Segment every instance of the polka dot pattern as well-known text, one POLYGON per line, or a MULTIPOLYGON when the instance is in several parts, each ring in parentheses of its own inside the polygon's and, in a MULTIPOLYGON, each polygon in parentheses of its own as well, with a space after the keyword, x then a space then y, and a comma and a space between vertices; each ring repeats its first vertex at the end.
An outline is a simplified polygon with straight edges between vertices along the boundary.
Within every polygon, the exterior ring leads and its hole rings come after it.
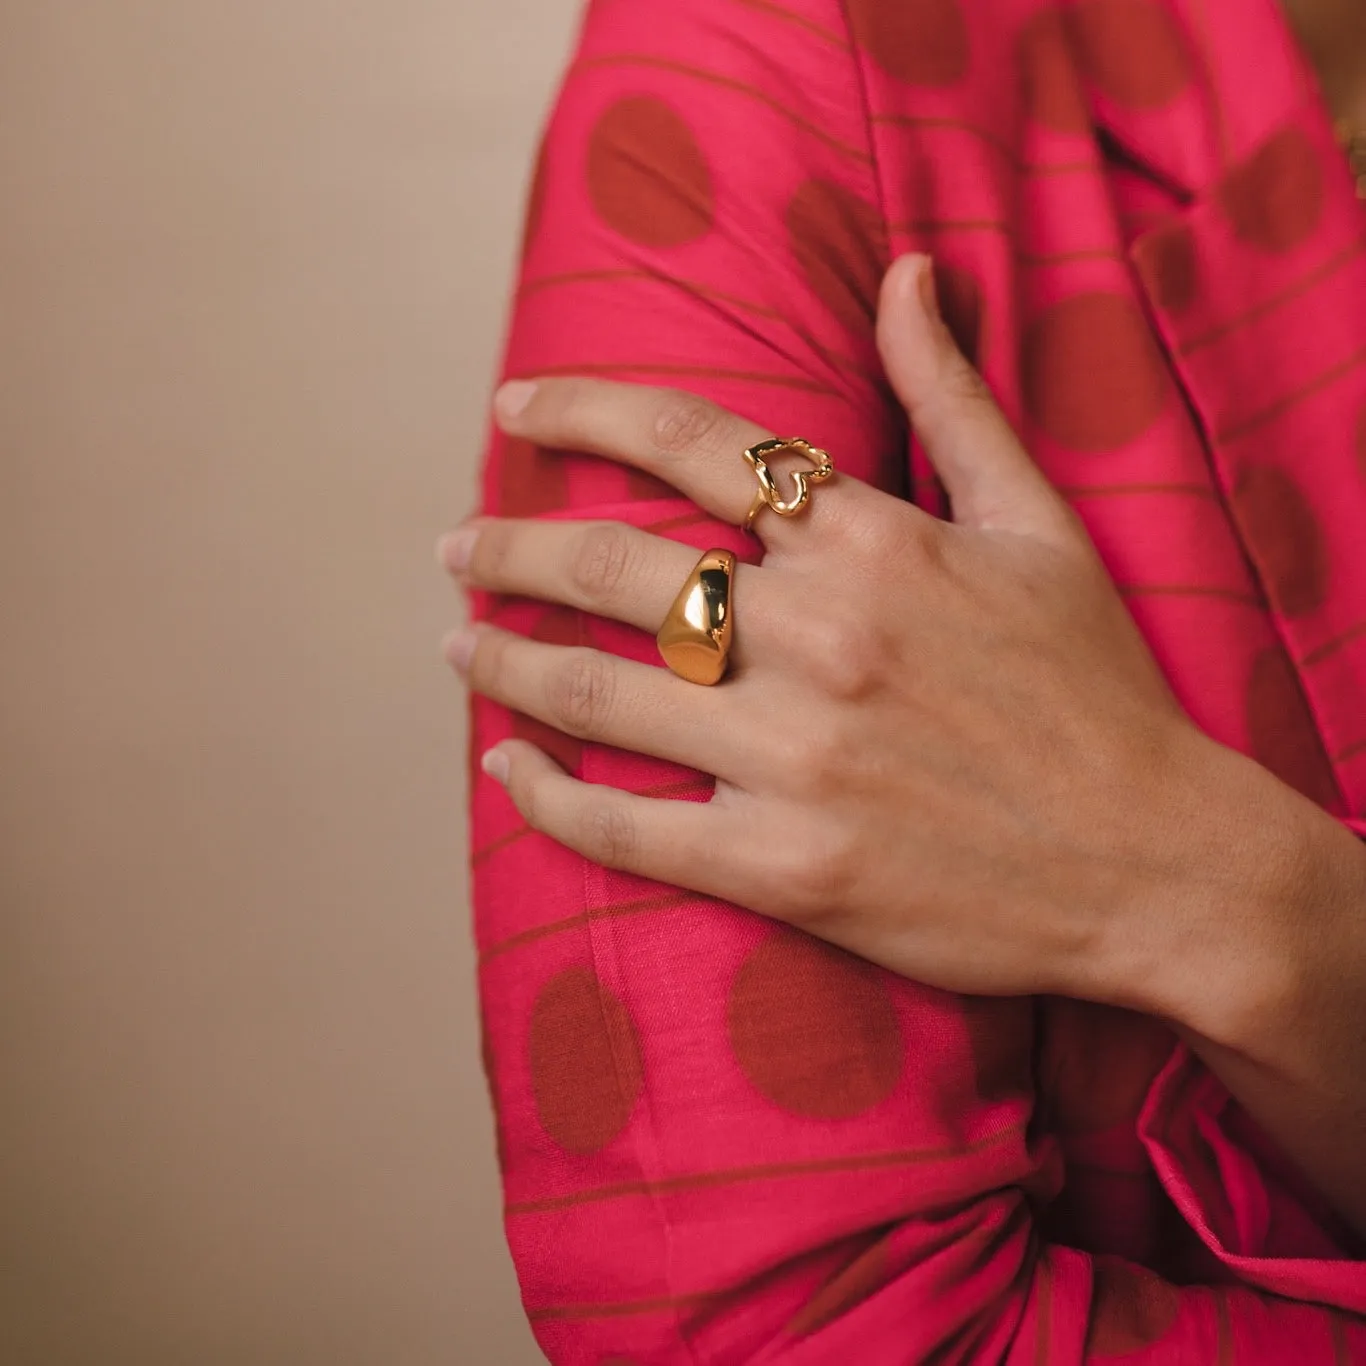
MULTIPOLYGON (((514 712, 511 717, 514 736, 534 744, 572 774, 578 774, 582 766, 583 742, 566 734, 533 717, 514 712)), ((529 634, 532 639, 554 645, 568 646, 582 644, 581 619, 575 610, 565 607, 555 607, 541 616, 529 634)))
POLYGON ((808 1336, 850 1312, 886 1285, 891 1274, 891 1262, 884 1237, 861 1251, 816 1293, 789 1323, 789 1332, 795 1336, 808 1336))
POLYGON ((915 86, 946 87, 960 82, 968 72, 970 56, 969 29, 959 0, 847 0, 846 8, 856 43, 874 63, 896 80, 915 86))
POLYGON ((1180 1308, 1179 1291, 1148 1269, 1107 1257, 1095 1259, 1092 1311, 1086 1346, 1087 1353, 1092 1357, 1102 1358, 1125 1355, 1156 1345, 1172 1330, 1180 1308))
POLYGON ((1336 781, 1293 665, 1283 649, 1278 645, 1266 649, 1255 659, 1248 682, 1245 706, 1249 751, 1253 758, 1296 790, 1323 807, 1335 807, 1339 796, 1336 781))
POLYGON ((711 231, 714 219, 714 190, 710 168, 702 150, 686 121, 669 105, 654 96, 632 96, 617 101, 600 116, 589 138, 586 167, 587 188, 592 203, 601 220, 622 236, 644 247, 675 248, 700 240, 711 231))
POLYGON ((1022 29, 1017 45, 1017 57, 1024 108, 1030 117, 1056 132, 1074 134, 1086 133, 1091 125, 1090 113, 1078 74, 1076 60, 1061 9, 1047 8, 1035 13, 1022 29))
POLYGON ((1022 344, 1022 373, 1027 409, 1040 428, 1062 445, 1078 452, 1101 452, 1124 446, 1145 431, 1161 413, 1170 391, 1170 381, 1145 319, 1132 299, 1114 292, 1092 292, 1073 295, 1043 311, 1026 331, 1022 344))
MULTIPOLYGON (((1241 163, 1224 186, 1212 95, 1237 95, 1225 125, 1237 154, 1304 76, 1266 35, 1275 7, 1210 42, 1177 0, 1029 0, 993 8, 958 0, 861 0, 797 9, 726 1, 724 21, 684 7, 597 4, 526 213, 532 264, 518 293, 509 370, 551 365, 693 387, 756 420, 859 447, 884 485, 935 502, 932 470, 876 373, 869 329, 889 244, 932 247, 941 309, 961 349, 984 370, 1048 477, 1074 497, 1118 582, 1133 586, 1135 614, 1180 690, 1220 736, 1255 749, 1299 785, 1336 794, 1298 679, 1335 748, 1357 740, 1349 685, 1363 656, 1350 628, 1362 615, 1349 537, 1366 506, 1350 453, 1363 392, 1358 374, 1332 369, 1358 349, 1340 299, 1362 263, 1347 255, 1348 186, 1319 129, 1309 138, 1333 192, 1304 248, 1269 256, 1300 229, 1241 163), (1223 501, 1217 475, 1282 465, 1324 533, 1327 588, 1295 518, 1256 531, 1280 496, 1232 477, 1223 501), (1258 608, 1256 568, 1283 599, 1330 603, 1274 624, 1258 608), (1278 636, 1312 667, 1252 660, 1278 636), (1239 375, 1281 374, 1265 395, 1228 389, 1239 375), (1257 83, 1224 68, 1233 52, 1260 63, 1257 83), (1284 441, 1302 411, 1305 440, 1284 441)), ((544 1342, 599 1366, 698 1354, 781 1355, 970 1352, 960 1319, 1006 1286, 1017 1235, 1144 1261, 1181 1285, 1227 1276, 1148 1171, 1134 1118, 1171 1044, 1157 1026, 1080 1006, 961 998, 909 986, 777 925, 589 867, 523 827, 492 780, 478 781, 475 876, 496 1065, 504 1103, 514 1248, 544 1342), (662 1200, 677 1237, 620 1238, 621 1227, 662 1200), (596 978, 577 913, 588 896, 593 943, 612 950, 596 978), (1041 1196, 1006 1227, 1000 1193, 1022 1187, 1041 1196), (1067 1167, 1064 1193, 1048 1201, 1058 1148, 1067 1167), (696 1258, 698 1229, 726 1255, 696 1258)), ((1161 1283, 1121 1265, 1099 1271, 1092 1354, 1196 1356, 1215 1347, 1207 1299, 1174 1318, 1161 1283)), ((489 502, 544 512, 674 496, 643 471, 522 447, 491 482, 489 502)), ((594 780, 676 793, 677 770, 513 719, 515 727, 594 780)), ((1043 1361, 1080 1353, 1086 1313, 1066 1252, 1038 1323, 1025 1322, 1024 1353, 1043 1361)), ((1220 1134, 1186 1123, 1203 1091, 1176 1085, 1167 1149, 1200 1200, 1218 1195, 1220 1134)), ((592 619, 512 601, 497 619, 565 643, 599 636, 592 619)), ((1255 1333, 1286 1306, 1255 1307, 1251 1291, 1220 1301, 1239 1354, 1280 1359, 1255 1333)), ((507 712, 478 704, 485 742, 507 732, 507 712)), ((1267 1225, 1271 1244, 1303 1236, 1292 1214, 1267 1225)), ((668 525, 685 500, 635 518, 668 525)))
POLYGON ((641 1050, 627 1010, 586 965, 563 970, 545 983, 535 999, 529 1030, 529 1056, 531 1083, 538 1117, 545 1132, 563 1149, 581 1156, 601 1151, 621 1133, 629 1121, 643 1086, 641 1050))
POLYGON ((867 326, 876 316, 879 287, 888 262, 888 248, 884 225, 877 208, 834 182, 817 179, 806 181, 790 199, 784 218, 789 244, 802 274, 816 296, 843 322, 853 326, 867 326))
POLYGON ((904 1046, 893 1003, 881 974, 866 962, 808 936, 784 928, 766 938, 743 963, 732 982, 727 1005, 727 1028, 733 1056, 752 1085, 773 1103, 798 1116, 819 1120, 846 1120, 864 1113, 892 1095, 904 1068, 904 1046))
POLYGON ((1327 550, 1318 517, 1292 474, 1283 466, 1259 465, 1244 469, 1234 488, 1234 508, 1265 579, 1273 604, 1288 617, 1300 617, 1319 609, 1328 597, 1329 579, 1327 550))
POLYGON ((1192 82, 1193 70, 1190 52, 1169 7, 1152 0, 1083 0, 1070 11, 1072 33, 1083 68, 1096 87, 1118 105, 1140 110, 1159 109, 1176 99, 1192 82))
POLYGON ((1199 280, 1195 239, 1188 225, 1178 223, 1159 226, 1144 237, 1135 249, 1138 268, 1155 306, 1172 314, 1179 314, 1190 308, 1197 299, 1199 280))
POLYGON ((1325 191, 1319 156, 1303 129, 1292 124, 1270 138, 1256 153, 1226 177, 1219 189, 1219 202, 1237 237, 1251 245, 1273 253, 1285 252, 1306 242, 1316 230, 1324 213, 1325 191))
POLYGON ((564 508, 568 498, 566 460, 564 454, 537 446, 521 438, 503 437, 500 442, 497 464, 497 516, 529 518, 564 508))

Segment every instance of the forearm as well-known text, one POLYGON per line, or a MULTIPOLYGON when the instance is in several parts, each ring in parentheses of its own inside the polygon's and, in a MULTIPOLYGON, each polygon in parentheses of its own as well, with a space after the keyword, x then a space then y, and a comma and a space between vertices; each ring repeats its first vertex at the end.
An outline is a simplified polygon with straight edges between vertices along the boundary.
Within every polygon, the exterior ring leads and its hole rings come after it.
POLYGON ((1111 1000, 1166 1017, 1261 1127, 1356 1230, 1366 1234, 1366 1166, 1360 1157, 1366 1137, 1366 848, 1341 824, 1252 762, 1201 737, 1181 760, 1183 798, 1168 804, 1171 891, 1109 948, 1110 962, 1101 974, 1111 1000))

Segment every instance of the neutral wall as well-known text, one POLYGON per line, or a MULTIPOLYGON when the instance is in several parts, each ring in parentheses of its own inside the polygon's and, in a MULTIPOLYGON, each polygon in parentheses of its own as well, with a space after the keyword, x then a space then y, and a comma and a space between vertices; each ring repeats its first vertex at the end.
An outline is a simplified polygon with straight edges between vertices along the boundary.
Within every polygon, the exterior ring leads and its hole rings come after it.
POLYGON ((4 0, 0 5, 0 1290, 0 1360, 10 1366, 411 1365, 539 1361, 521 1315, 498 1217, 490 1127, 476 1044, 464 858, 462 702, 437 648, 460 608, 433 561, 432 541, 467 509, 531 143, 576 16, 569 0, 4 0))

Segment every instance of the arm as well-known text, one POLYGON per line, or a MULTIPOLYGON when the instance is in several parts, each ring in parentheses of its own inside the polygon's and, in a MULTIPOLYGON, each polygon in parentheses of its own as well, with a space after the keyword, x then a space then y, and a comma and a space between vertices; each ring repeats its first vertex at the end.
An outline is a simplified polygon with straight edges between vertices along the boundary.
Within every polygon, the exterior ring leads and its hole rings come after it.
MULTIPOLYGON (((959 998, 902 980, 729 906, 597 867, 531 831, 490 780, 478 776, 474 803, 475 895, 484 1027, 504 1165, 509 1240, 538 1338, 554 1362, 643 1361, 1080 1361, 1088 1348, 1213 1360, 1236 1339, 1254 1336, 1266 1359, 1328 1360, 1350 1329, 1327 1311, 1265 1300, 1245 1290, 1176 1289, 1130 1266, 1040 1244, 1032 1214, 1058 1187, 1057 1154, 1046 1136, 1031 1138, 1033 1011, 1028 1001, 959 998)), ((835 3, 806 4, 792 22, 736 2, 665 6, 598 4, 548 137, 539 225, 532 231, 509 352, 509 374, 596 373, 688 388, 778 431, 798 431, 847 453, 842 469, 888 487, 903 429, 878 380, 871 324, 881 245, 869 143, 852 95, 858 80, 835 3), (702 158, 654 100, 680 112, 705 151, 702 158)), ((508 515, 610 515, 693 544, 745 546, 735 533, 613 466, 496 440, 487 466, 487 508, 508 515)), ((550 733, 481 700, 473 714, 476 751, 514 733, 541 739, 571 770, 597 783, 701 800, 708 786, 697 774, 550 733)), ((545 640, 590 641, 628 658, 650 659, 650 640, 587 614, 484 599, 482 613, 545 640)))
POLYGON ((1265 1131, 1358 1231, 1366 1234, 1366 1167, 1361 1156, 1366 1128, 1366 848, 1352 831, 1246 758, 1202 739, 1193 748, 1182 793, 1158 793, 1152 807, 1167 810, 1169 844, 1183 855, 1172 863, 1171 913, 1146 921, 1152 940, 1078 982, 1079 994, 1113 999, 1177 1022, 1191 1046, 1265 1131))

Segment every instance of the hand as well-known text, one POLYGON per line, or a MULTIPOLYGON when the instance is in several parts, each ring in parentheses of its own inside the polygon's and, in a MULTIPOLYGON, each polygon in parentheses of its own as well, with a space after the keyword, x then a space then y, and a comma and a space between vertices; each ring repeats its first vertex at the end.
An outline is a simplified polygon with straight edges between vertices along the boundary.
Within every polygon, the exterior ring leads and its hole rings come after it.
MULTIPOLYGON (((905 975, 953 990, 996 994, 1046 992, 1126 998, 1127 986, 1098 982, 1099 963, 1134 963, 1154 911, 1187 874, 1188 831, 1210 749, 1174 700, 1078 519, 1034 465, 938 316, 927 258, 903 257, 883 284, 878 336, 885 369, 953 500, 953 524, 842 474, 814 489, 810 508, 792 520, 764 510, 755 523, 766 557, 734 575, 735 639, 730 675, 712 689, 601 652, 543 644, 485 625, 451 638, 448 655, 474 690, 577 736, 687 764, 717 777, 710 804, 651 799, 577 781, 527 742, 505 741, 483 757, 530 825, 595 861, 725 899, 786 921, 905 975)), ((545 446, 587 451, 649 470, 730 524, 741 523, 757 485, 739 452, 771 434, 696 397, 640 386, 558 378, 504 387, 497 408, 503 430, 545 446)), ((469 586, 569 605, 655 632, 698 556, 693 549, 619 524, 478 519, 442 542, 444 563, 469 586)))

